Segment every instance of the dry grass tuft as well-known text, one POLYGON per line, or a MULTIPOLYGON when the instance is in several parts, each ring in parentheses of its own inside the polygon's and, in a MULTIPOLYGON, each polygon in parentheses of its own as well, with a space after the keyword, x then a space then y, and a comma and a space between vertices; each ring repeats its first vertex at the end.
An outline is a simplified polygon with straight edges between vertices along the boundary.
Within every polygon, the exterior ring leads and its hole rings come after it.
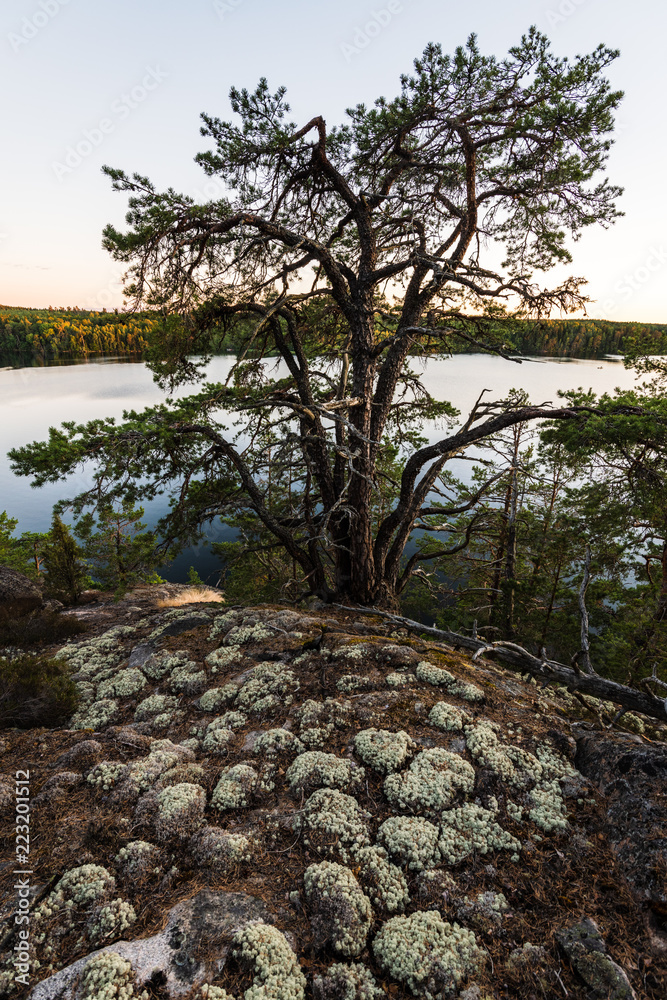
POLYGON ((211 602, 220 602, 224 603, 224 597, 220 592, 208 587, 192 587, 183 590, 176 594, 162 599, 157 602, 157 606, 161 608, 173 607, 177 607, 194 603, 211 602))

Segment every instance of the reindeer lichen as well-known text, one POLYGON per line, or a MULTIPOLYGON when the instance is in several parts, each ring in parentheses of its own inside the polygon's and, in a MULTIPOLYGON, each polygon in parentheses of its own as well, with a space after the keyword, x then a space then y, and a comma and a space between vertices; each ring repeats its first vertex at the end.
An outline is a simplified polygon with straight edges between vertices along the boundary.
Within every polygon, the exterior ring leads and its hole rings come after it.
POLYGON ((317 788, 322 787, 336 788, 342 790, 354 790, 362 785, 365 775, 364 769, 332 754, 319 751, 307 751, 298 756, 288 769, 285 776, 290 789, 297 794, 309 794, 317 788))
POLYGON ((304 875, 304 885, 306 896, 312 915, 311 920, 316 937, 321 943, 330 942, 335 951, 347 957, 357 957, 363 950, 373 918, 372 907, 353 874, 348 868, 334 862, 325 861, 308 867, 304 875))
POLYGON ((394 816, 385 821, 378 830, 378 841, 385 846, 392 858, 401 866, 407 865, 411 870, 419 871, 438 863, 440 859, 438 827, 422 817, 410 817, 394 816))
POLYGON ((304 1000, 306 982, 295 955, 281 932, 276 928, 261 922, 251 922, 233 938, 233 952, 238 961, 252 968, 254 975, 253 984, 245 993, 245 1000, 304 1000))
POLYGON ((394 732, 383 730, 371 729, 363 730, 356 735, 354 741, 354 747, 356 752, 366 764, 381 774, 387 774, 400 770, 415 749, 417 745, 405 731, 394 732))
POLYGON ((303 841, 306 846, 317 847, 321 852, 331 855, 337 854, 346 862, 358 849, 371 844, 366 821, 370 817, 361 808, 356 799, 335 789, 319 788, 309 797, 304 806, 299 821, 304 833, 303 841))
POLYGON ((406 984, 415 995, 431 1000, 454 995, 465 978, 481 968, 485 959, 485 952, 477 945, 474 932, 445 921, 436 911, 418 911, 408 916, 398 916, 387 921, 373 941, 373 951, 377 961, 393 978, 406 984))
POLYGON ((389 775, 384 782, 384 791, 387 798, 394 806, 407 811, 434 814, 449 806, 459 793, 467 794, 474 788, 475 774, 474 768, 463 758, 440 747, 436 747, 422 752, 415 757, 407 771, 389 775))

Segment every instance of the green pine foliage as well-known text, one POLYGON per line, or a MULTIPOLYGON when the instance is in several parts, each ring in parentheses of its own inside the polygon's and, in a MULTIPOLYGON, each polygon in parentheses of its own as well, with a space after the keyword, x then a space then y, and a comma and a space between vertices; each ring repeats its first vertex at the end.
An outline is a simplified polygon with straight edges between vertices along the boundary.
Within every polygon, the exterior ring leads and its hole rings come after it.
MULTIPOLYGON (((43 580, 48 594, 66 603, 75 603, 82 590, 91 587, 114 591, 119 597, 138 582, 159 583, 163 582, 156 572, 157 567, 167 559, 168 555, 157 549, 158 537, 141 522, 144 512, 142 507, 135 508, 128 500, 115 505, 103 505, 95 515, 88 512, 76 522, 73 533, 56 512, 49 533, 23 532, 20 536, 16 534, 18 519, 10 517, 5 511, 0 512, 0 564, 14 569, 36 580, 43 580)), ((202 583, 192 567, 190 582, 202 583)))
POLYGON ((45 533, 23 532, 19 538, 14 535, 19 521, 9 516, 6 511, 1 511, 0 516, 0 565, 9 567, 16 570, 33 579, 37 579, 42 576, 43 569, 42 544, 46 537, 45 533))
POLYGON ((138 582, 153 578, 156 569, 164 557, 156 552, 157 539, 154 533, 146 530, 146 525, 141 522, 144 512, 142 507, 135 508, 129 501, 123 501, 119 508, 109 505, 101 507, 97 512, 97 521, 92 513, 87 513, 76 524, 75 533, 81 542, 81 554, 95 583, 104 590, 114 590, 119 597, 138 582))
POLYGON ((581 391, 564 394, 570 402, 590 408, 580 420, 545 422, 537 432, 521 424, 487 442, 470 484, 450 480, 450 500, 433 503, 432 513, 422 519, 415 558, 423 560, 423 574, 414 577, 402 600, 403 612, 468 635, 475 630, 480 639, 516 642, 536 654, 567 663, 582 647, 580 601, 587 547, 591 553, 590 578, 584 597, 589 620, 590 659, 595 670, 622 683, 644 684, 652 672, 667 681, 667 425, 667 405, 660 380, 642 388, 599 397, 581 391))
POLYGON ((194 587, 200 587, 205 586, 205 581, 201 577, 194 566, 191 565, 188 570, 187 579, 188 584, 194 587))
POLYGON ((50 531, 42 546, 42 554, 45 566, 45 583, 47 593, 67 604, 74 604, 82 592, 89 586, 90 582, 83 559, 83 551, 74 538, 69 528, 62 520, 58 514, 54 514, 50 531))

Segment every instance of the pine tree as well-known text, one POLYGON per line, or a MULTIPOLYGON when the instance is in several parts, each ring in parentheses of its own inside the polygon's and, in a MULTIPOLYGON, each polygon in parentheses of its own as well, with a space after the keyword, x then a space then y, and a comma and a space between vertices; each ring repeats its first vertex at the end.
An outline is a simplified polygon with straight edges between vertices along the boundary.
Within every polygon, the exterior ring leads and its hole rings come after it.
POLYGON ((156 568, 165 557, 156 553, 157 539, 153 532, 145 531, 146 525, 140 522, 145 512, 142 507, 135 508, 130 502, 123 502, 119 510, 108 504, 97 511, 97 524, 92 514, 87 514, 76 524, 75 533, 83 543, 82 552, 88 562, 93 577, 100 586, 122 595, 135 583, 153 577, 156 568))
POLYGON ((82 550, 75 540, 69 528, 62 520, 58 514, 54 514, 50 531, 43 544, 43 558, 46 569, 46 589, 48 593, 68 604, 75 604, 83 590, 87 587, 89 580, 82 558, 82 550))

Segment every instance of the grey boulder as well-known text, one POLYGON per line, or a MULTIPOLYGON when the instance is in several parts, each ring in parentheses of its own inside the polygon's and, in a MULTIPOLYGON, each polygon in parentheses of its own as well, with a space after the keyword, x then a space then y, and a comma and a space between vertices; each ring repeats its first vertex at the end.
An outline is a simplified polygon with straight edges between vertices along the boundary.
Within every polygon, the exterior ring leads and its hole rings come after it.
POLYGON ((203 889, 193 897, 178 904, 170 911, 167 924, 161 932, 150 937, 131 941, 120 941, 91 953, 36 985, 29 995, 29 1000, 76 1000, 78 983, 90 959, 105 952, 113 952, 130 962, 140 989, 149 983, 170 998, 184 997, 224 967, 233 936, 250 922, 261 920, 269 924, 274 920, 262 900, 246 894, 203 889), (204 957, 215 954, 213 966, 204 957))
POLYGON ((42 606, 43 601, 41 592, 34 582, 18 571, 5 566, 0 566, 0 620, 25 615, 42 606))
POLYGON ((576 925, 556 932, 556 938, 560 946, 584 981, 589 985, 597 996, 606 1000, 638 1000, 624 970, 606 953, 606 946, 598 927, 591 918, 585 918, 576 925))

